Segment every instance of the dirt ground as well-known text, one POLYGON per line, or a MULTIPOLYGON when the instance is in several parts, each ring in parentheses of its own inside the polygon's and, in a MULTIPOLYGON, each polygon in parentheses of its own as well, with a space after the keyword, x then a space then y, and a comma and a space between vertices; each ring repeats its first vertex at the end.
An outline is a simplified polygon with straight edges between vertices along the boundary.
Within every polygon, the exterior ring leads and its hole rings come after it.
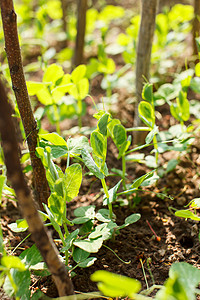
MULTIPOLYGON (((172 172, 166 174, 158 180, 157 184, 150 188, 144 188, 138 195, 141 199, 140 203, 134 207, 126 206, 114 206, 114 212, 117 217, 117 224, 123 224, 126 217, 133 213, 141 213, 141 220, 125 228, 116 236, 114 241, 109 240, 105 244, 119 256, 120 260, 107 248, 103 246, 98 253, 94 255, 97 259, 94 265, 86 269, 76 268, 77 275, 72 279, 76 291, 85 292, 92 292, 97 290, 96 284, 90 280, 90 275, 97 270, 104 270, 138 279, 142 284, 143 289, 147 288, 142 268, 143 264, 149 287, 153 284, 163 284, 167 278, 169 269, 173 262, 184 261, 200 268, 200 259, 199 255, 200 249, 199 235, 200 225, 197 221, 186 220, 175 217, 173 208, 181 209, 193 199, 199 197, 200 175, 200 136, 195 136, 195 140, 191 148, 179 157, 180 162, 172 172), (162 199, 156 193, 165 193, 173 198, 173 200, 166 197, 162 199), (149 223, 161 240, 157 240, 147 223, 149 223)), ((74 209, 80 206, 94 205, 98 208, 102 207, 102 196, 97 197, 101 187, 99 182, 90 176, 85 176, 83 181, 80 193, 68 206, 68 217, 72 219, 74 209)), ((5 242, 8 248, 13 249, 27 234, 13 234, 7 225, 22 217, 15 201, 4 199, 0 208, 1 224, 5 242)), ((120 91, 119 101, 114 108, 114 116, 126 121, 125 127, 133 126, 134 113, 132 104, 128 104, 124 107, 127 95, 125 91, 120 91)), ((43 277, 36 285, 33 277, 33 290, 38 287, 50 297, 58 296, 57 291, 50 277, 43 277)), ((150 170, 144 164, 128 163, 127 173, 132 181, 150 170)), ((109 168, 121 168, 121 161, 117 159, 117 151, 109 140, 108 157, 107 163, 109 168)), ((166 106, 161 109, 162 119, 159 124, 161 129, 165 129, 175 123, 169 112, 169 108, 166 106)), ((105 92, 99 87, 101 77, 95 79, 92 83, 91 94, 97 103, 105 92)), ((89 99, 86 99, 87 105, 87 114, 83 119, 83 126, 94 126, 95 122, 92 117, 93 107, 89 99)), ((162 166, 179 154, 175 152, 167 152, 159 156, 162 166)), ((16 250, 16 255, 19 255, 21 251, 32 245, 31 237, 16 250)), ((70 129, 74 122, 66 120, 60 125, 63 130, 70 129)), ((116 177, 110 177, 106 180, 108 185, 112 186, 120 179, 116 177)), ((56 129, 47 123, 46 119, 43 119, 43 127, 52 131, 56 129)), ((0 299, 5 300, 9 299, 0 288, 0 299)), ((139 1, 130 0, 125 5, 130 6, 139 1)), ((144 153, 148 154, 151 149, 146 149, 144 153)))

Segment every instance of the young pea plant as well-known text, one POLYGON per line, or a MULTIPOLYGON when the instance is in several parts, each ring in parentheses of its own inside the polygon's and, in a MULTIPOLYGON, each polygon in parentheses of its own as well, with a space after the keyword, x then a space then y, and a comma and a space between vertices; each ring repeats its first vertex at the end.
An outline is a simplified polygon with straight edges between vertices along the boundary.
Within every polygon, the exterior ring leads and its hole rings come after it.
POLYGON ((51 121, 56 124, 56 130, 59 135, 61 133, 60 128, 60 124, 61 116, 64 117, 63 114, 67 117, 71 117, 76 114, 78 115, 78 119, 79 127, 83 126, 82 125, 81 117, 83 113, 83 109, 82 100, 87 96, 89 89, 89 80, 85 77, 86 71, 86 65, 81 65, 74 69, 71 74, 64 74, 62 67, 56 64, 51 64, 45 71, 43 77, 42 82, 38 82, 28 81, 27 83, 28 91, 30 96, 36 95, 41 104, 45 105, 45 107, 42 115, 44 114, 45 110, 51 121), (65 94, 68 93, 77 101, 77 106, 75 106, 75 103, 66 103, 66 99, 65 94), (70 114, 68 111, 71 111, 70 114), (67 112, 66 106, 68 110, 67 112))
MULTIPOLYGON (((41 134, 39 137, 43 139, 37 149, 37 153, 41 158, 46 169, 48 182, 51 190, 51 194, 48 200, 48 206, 44 205, 47 214, 41 213, 45 219, 49 219, 54 228, 58 232, 62 245, 62 250, 65 254, 65 264, 68 265, 70 255, 77 264, 75 267, 70 268, 71 272, 78 266, 83 267, 87 267, 94 263, 97 258, 89 257, 90 253, 98 252, 104 241, 110 238, 121 229, 139 220, 140 214, 133 214, 126 218, 125 222, 122 226, 118 226, 113 220, 115 216, 109 206, 109 210, 105 209, 100 209, 96 214, 95 206, 79 207, 74 212, 76 218, 71 221, 66 217, 67 211, 66 203, 76 197, 79 191, 82 179, 82 169, 80 164, 76 163, 70 164, 69 158, 82 156, 82 160, 92 173, 101 179, 107 197, 111 197, 107 188, 104 177, 108 172, 104 162, 104 167, 100 158, 95 157, 95 162, 89 153, 92 151, 87 138, 83 136, 78 138, 70 138, 66 141, 54 132, 49 134, 41 134), (52 157, 57 158, 61 156, 67 156, 67 164, 65 173, 53 162, 52 157), (81 228, 69 233, 68 227, 75 224, 82 225, 81 228), (65 234, 62 233, 61 226, 64 227, 65 234)), ((100 128, 103 128, 103 124, 100 122, 100 128)), ((114 198, 116 193, 112 192, 114 198)))
POLYGON ((158 128, 155 123, 155 109, 153 91, 153 85, 148 83, 146 83, 143 88, 142 95, 142 96, 145 101, 141 101, 138 106, 139 116, 141 119, 149 129, 150 131, 145 140, 146 144, 149 144, 153 140, 155 155, 155 161, 157 166, 158 164, 158 144, 157 140, 156 135, 158 132, 158 128))

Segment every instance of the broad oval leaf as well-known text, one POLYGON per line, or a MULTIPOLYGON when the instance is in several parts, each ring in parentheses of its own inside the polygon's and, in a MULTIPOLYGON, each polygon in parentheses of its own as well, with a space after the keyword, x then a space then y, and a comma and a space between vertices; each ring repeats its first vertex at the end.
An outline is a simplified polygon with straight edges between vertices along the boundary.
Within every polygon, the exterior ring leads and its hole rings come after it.
POLYGON ((51 64, 46 70, 43 76, 43 82, 50 82, 54 83, 64 75, 64 71, 63 71, 62 67, 56 64, 51 64))
POLYGON ((106 155, 107 147, 106 139, 102 134, 97 131, 93 131, 91 135, 90 141, 91 143, 92 148, 96 156, 100 157, 101 159, 105 159, 106 155))
POLYGON ((126 131, 123 125, 119 124, 117 124, 116 126, 115 124, 113 131, 114 141, 116 145, 118 148, 126 141, 127 137, 126 131))
POLYGON ((139 115, 140 117, 143 121, 148 127, 152 127, 154 125, 155 121, 155 116, 154 111, 152 106, 149 102, 143 101, 142 100, 139 104, 138 111, 139 111, 139 115))
POLYGON ((1 260, 1 265, 7 268, 7 269, 11 269, 12 268, 16 269, 20 271, 25 271, 26 269, 25 265, 21 260, 19 257, 15 256, 3 256, 1 260))
POLYGON ((45 83, 30 81, 26 81, 26 85, 27 85, 28 92, 30 96, 37 95, 37 93, 39 93, 41 89, 43 89, 45 85, 43 84, 45 83))
POLYGON ((92 158, 90 154, 86 149, 82 149, 81 151, 81 155, 84 162, 87 168, 99 179, 103 179, 105 177, 103 173, 100 170, 92 158))
POLYGON ((79 95, 79 99, 81 99, 81 100, 85 98, 88 95, 89 91, 89 82, 87 78, 84 78, 82 79, 78 82, 77 87, 79 95))
POLYGON ((175 212, 175 214, 177 217, 181 217, 187 219, 189 218, 193 220, 200 221, 200 217, 195 214, 192 212, 188 210, 179 210, 175 212))
POLYGON ((86 66, 82 64, 83 65, 80 65, 73 70, 71 74, 71 78, 74 83, 77 84, 81 79, 85 77, 86 71, 87 70, 86 66))
POLYGON ((47 134, 39 134, 39 137, 45 140, 50 142, 54 145, 61 146, 66 146, 67 148, 67 144, 66 142, 61 136, 56 133, 49 133, 47 134))
POLYGON ((65 175, 63 179, 64 197, 66 201, 70 201, 75 197, 77 196, 81 185, 82 179, 82 169, 80 164, 76 163, 74 163, 74 164, 68 167, 65 171, 65 175))
POLYGON ((142 93, 142 95, 143 99, 151 103, 152 103, 153 99, 153 85, 149 83, 146 83, 143 88, 142 93))
POLYGON ((103 270, 100 270, 95 272, 95 273, 91 275, 91 280, 99 282, 98 285, 99 290, 105 295, 111 297, 123 297, 127 296, 131 298, 135 298, 135 294, 139 292, 141 288, 141 284, 138 280, 108 272, 103 270))
POLYGON ((79 240, 74 242, 73 244, 78 247, 86 251, 86 252, 93 253, 97 253, 101 247, 103 243, 103 239, 101 238, 96 239, 90 240, 91 239, 83 240, 79 240))
POLYGON ((99 119, 101 120, 99 120, 97 125, 100 132, 103 136, 107 136, 107 128, 108 122, 110 115, 111 114, 106 113, 99 119))

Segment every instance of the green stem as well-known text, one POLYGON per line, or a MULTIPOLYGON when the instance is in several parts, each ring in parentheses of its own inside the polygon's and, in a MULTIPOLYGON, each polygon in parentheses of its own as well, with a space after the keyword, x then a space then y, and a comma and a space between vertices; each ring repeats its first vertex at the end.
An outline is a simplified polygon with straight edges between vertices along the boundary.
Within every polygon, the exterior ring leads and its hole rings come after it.
POLYGON ((116 254, 114 250, 107 246, 103 244, 103 246, 111 251, 119 260, 125 264, 130 264, 131 262, 131 260, 130 260, 127 262, 123 260, 116 254))
POLYGON ((81 119, 82 111, 82 101, 79 97, 78 102, 78 125, 80 130, 82 127, 82 117, 81 119))
POLYGON ((156 152, 155 153, 156 164, 158 167, 158 146, 156 134, 153 138, 153 140, 154 148, 156 152))
POLYGON ((60 125, 59 118, 60 120, 59 116, 58 109, 56 104, 53 104, 54 114, 55 114, 56 126, 56 131, 60 136, 61 132, 60 125))
POLYGON ((105 178, 101 179, 102 186, 104 190, 106 196, 108 200, 108 204, 109 212, 110 219, 112 219, 113 215, 112 207, 112 203, 109 203, 109 195, 107 186, 105 180, 105 178))
POLYGON ((123 181, 122 182, 124 190, 126 190, 125 175, 126 177, 126 166, 125 155, 123 155, 122 158, 122 167, 123 181))
MULTIPOLYGON (((10 270, 8 270, 7 273, 7 275, 12 286, 15 294, 17 293, 18 289, 17 285, 16 285, 10 272, 10 270)), ((20 300, 20 297, 16 297, 16 300, 20 300)))

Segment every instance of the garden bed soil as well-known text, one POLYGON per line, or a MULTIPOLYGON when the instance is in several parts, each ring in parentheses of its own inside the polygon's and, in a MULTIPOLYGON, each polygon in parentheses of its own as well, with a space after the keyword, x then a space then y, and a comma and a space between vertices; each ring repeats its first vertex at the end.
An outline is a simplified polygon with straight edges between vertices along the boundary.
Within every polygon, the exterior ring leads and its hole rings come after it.
MULTIPOLYGON (((97 270, 104 270, 138 279, 142 284, 143 289, 147 288, 145 279, 146 275, 149 287, 153 284, 163 284, 168 276, 169 269, 173 262, 184 261, 200 268, 200 251, 199 232, 200 226, 197 221, 185 220, 174 216, 173 208, 181 209, 193 199, 199 197, 200 173, 200 136, 196 136, 195 141, 189 151, 182 153, 179 163, 173 171, 160 178, 155 186, 150 188, 144 188, 139 194, 141 202, 133 208, 126 206, 114 206, 114 212, 117 216, 116 221, 118 225, 123 224, 126 217, 133 213, 141 213, 141 220, 121 230, 114 240, 110 240, 105 243, 112 251, 103 246, 98 253, 93 255, 98 259, 94 265, 86 269, 76 268, 77 275, 73 278, 74 290, 81 292, 90 292, 97 291, 97 285, 90 280, 90 275, 97 270), (164 193, 174 198, 172 199, 165 197, 161 199, 157 193, 164 193), (148 224, 149 223, 160 239, 157 239, 148 224)), ((0 209, 1 221, 5 244, 11 252, 26 235, 26 233, 14 234, 7 225, 22 217, 20 213, 15 200, 3 198, 0 209)), ((94 205, 98 208, 102 207, 102 194, 98 197, 101 185, 95 178, 87 176, 83 180, 80 193, 68 206, 68 217, 72 219, 74 209, 80 206, 94 205)), ((115 116, 123 122, 126 127, 132 127, 134 113, 132 104, 126 104, 127 92, 122 90, 119 93, 119 102, 114 106, 115 116)), ((39 280, 33 277, 32 282, 32 292, 38 287, 50 297, 59 296, 50 276, 39 280)), ((129 163, 127 169, 130 182, 151 170, 143 164, 129 163)), ((113 144, 109 141, 107 164, 109 168, 121 168, 121 161, 117 159, 117 151, 113 144)), ((161 109, 162 119, 157 121, 163 130, 176 123, 170 114, 167 104, 161 109)), ((100 102, 104 92, 100 87, 101 76, 92 81, 91 94, 96 102, 100 102)), ((92 115, 95 111, 88 97, 87 101, 87 114, 83 119, 83 126, 95 126, 96 122, 92 115)), ((163 165, 179 154, 172 151, 163 154, 159 158, 163 165)), ((72 126, 77 125, 75 120, 67 120, 61 123, 61 130, 69 130, 72 126)), ((33 244, 30 237, 14 253, 18 256, 22 251, 33 244)), ((51 125, 44 118, 43 128, 53 132, 56 128, 51 125)), ((111 187, 120 179, 116 177, 109 177, 106 183, 111 187)), ((0 299, 5 300, 9 299, 0 289, 0 299)), ((150 149, 144 151, 149 154, 150 149)), ((56 234, 52 230, 53 238, 56 234)), ((26 178, 30 181, 30 177, 26 178)))

